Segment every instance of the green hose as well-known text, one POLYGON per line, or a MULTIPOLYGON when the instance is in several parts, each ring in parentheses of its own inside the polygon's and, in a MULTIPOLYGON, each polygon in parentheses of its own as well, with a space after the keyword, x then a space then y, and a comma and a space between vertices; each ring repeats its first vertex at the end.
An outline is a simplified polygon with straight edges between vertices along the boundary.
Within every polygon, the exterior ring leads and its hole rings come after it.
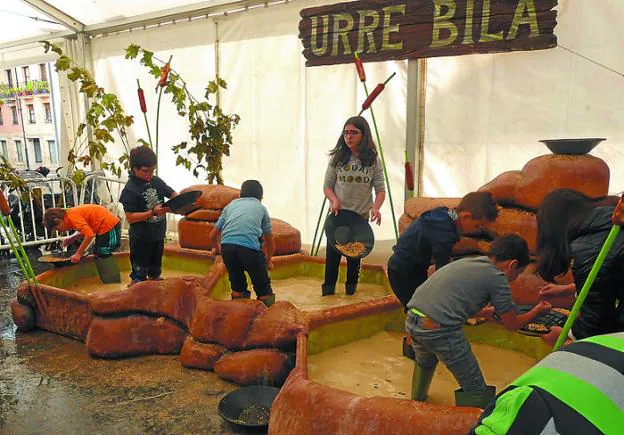
POLYGON ((559 349, 565 340, 580 309, 590 289, 593 284, 598 273, 608 253, 616 239, 620 231, 621 227, 618 225, 614 225, 602 247, 598 256, 577 298, 568 318, 565 323, 556 343, 553 348, 553 352, 559 349))

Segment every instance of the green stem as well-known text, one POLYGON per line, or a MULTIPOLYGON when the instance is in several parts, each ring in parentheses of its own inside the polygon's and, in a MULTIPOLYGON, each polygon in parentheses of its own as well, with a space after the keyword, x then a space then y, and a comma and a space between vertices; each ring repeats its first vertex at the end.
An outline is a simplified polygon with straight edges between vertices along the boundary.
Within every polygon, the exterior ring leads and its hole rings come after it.
POLYGON ((11 216, 8 216, 7 218, 18 247, 21 252, 24 261, 30 273, 30 276, 36 285, 37 283, 36 276, 33 269, 29 259, 20 241, 19 236, 12 220, 11 216))
POLYGON ((157 157, 158 155, 159 133, 159 118, 160 110, 161 98, 163 90, 163 87, 160 87, 157 105, 156 122, 156 132, 155 147, 155 151, 157 157))
POLYGON ((564 342, 585 299, 594 282, 597 275, 608 253, 616 239, 620 231, 621 227, 618 225, 614 225, 602 247, 596 260, 593 265, 591 270, 583 286, 569 315, 553 348, 553 351, 558 350, 564 342))
MULTIPOLYGON (((163 90, 163 86, 161 86, 159 90, 158 102, 157 103, 156 124, 156 128, 155 149, 155 153, 158 158, 159 135, 159 119, 161 100, 163 90)), ((168 62, 169 66, 170 66, 172 59, 173 56, 171 55, 168 62)), ((169 75, 171 72, 171 70, 169 70, 169 75)), ((157 166, 156 170, 159 167, 157 166)))
POLYGON ((8 220, 8 217, 6 218, 3 215, 0 219, 0 223, 5 232, 13 253, 21 269, 29 284, 31 284, 31 278, 30 271, 22 260, 21 254, 14 241, 13 236, 13 232, 8 226, 5 220, 6 219, 8 220))
MULTIPOLYGON (((319 215, 314 234, 312 243, 311 254, 314 255, 314 248, 318 231, 322 217, 323 213, 327 200, 328 199, 324 196, 321 209, 319 215)), ((319 246, 320 244, 320 238, 319 240, 319 246)), ((322 233, 321 236, 322 238, 322 233)))
MULTIPOLYGON (((373 110, 372 105, 369 107, 376 135, 380 156, 382 163, 384 176, 386 183, 389 198, 394 230, 395 234, 395 238, 398 242, 398 231, 395 214, 392 197, 391 189, 389 181, 388 176, 383 150, 373 110)), ((366 82, 362 82, 364 86, 365 92, 368 98, 369 93, 367 87, 366 82)), ((385 83, 386 83, 395 75, 393 74, 385 83)))

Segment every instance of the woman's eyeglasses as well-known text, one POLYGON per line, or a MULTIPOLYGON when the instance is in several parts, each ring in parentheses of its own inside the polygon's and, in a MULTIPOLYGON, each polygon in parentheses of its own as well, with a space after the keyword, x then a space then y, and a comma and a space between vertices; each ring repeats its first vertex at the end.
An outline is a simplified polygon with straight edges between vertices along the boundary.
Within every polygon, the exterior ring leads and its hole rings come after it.
POLYGON ((361 131, 353 130, 346 130, 343 132, 344 136, 356 136, 362 134, 362 132, 361 131))

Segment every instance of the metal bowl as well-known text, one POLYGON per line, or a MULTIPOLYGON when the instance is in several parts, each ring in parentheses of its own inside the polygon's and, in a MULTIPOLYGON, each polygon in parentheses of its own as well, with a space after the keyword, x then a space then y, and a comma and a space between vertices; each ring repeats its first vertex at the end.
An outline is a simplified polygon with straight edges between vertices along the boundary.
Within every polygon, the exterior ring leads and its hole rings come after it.
POLYGON ((557 139, 539 140, 546 145, 553 154, 560 155, 582 155, 588 153, 601 142, 607 139, 604 138, 579 138, 575 139, 557 139))
POLYGON ((241 419, 241 413, 253 407, 261 408, 269 412, 273 402, 280 389, 274 387, 257 385, 253 386, 244 387, 226 394, 220 401, 218 405, 218 412, 227 421, 234 424, 247 427, 264 427, 268 426, 268 420, 262 421, 251 419, 241 419))

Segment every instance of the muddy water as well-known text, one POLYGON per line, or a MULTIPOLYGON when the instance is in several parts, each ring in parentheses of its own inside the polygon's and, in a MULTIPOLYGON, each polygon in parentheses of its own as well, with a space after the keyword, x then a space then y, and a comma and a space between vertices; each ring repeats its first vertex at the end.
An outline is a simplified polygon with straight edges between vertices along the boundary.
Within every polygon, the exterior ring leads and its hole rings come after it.
MULTIPOLYGON (((217 404, 226 393, 239 387, 221 379, 213 372, 189 369, 182 366, 177 355, 167 356, 148 356, 115 360, 92 358, 86 352, 84 343, 41 330, 26 333, 16 332, 11 316, 10 303, 22 278, 16 261, 0 260, 0 434, 97 434, 102 433, 125 434, 183 434, 194 433, 217 434, 247 434, 264 432, 242 429, 223 420, 217 412, 217 404)), ((31 262, 36 265, 37 254, 31 262)))
POLYGON ((326 296, 321 296, 321 285, 324 280, 312 278, 291 278, 280 280, 271 280, 271 284, 277 300, 286 300, 291 302, 298 308, 303 311, 312 311, 361 302, 386 296, 387 294, 383 286, 375 284, 365 283, 359 283, 355 294, 348 297, 345 293, 344 283, 336 284, 336 295, 326 296))
MULTIPOLYGON (((78 293, 87 294, 99 291, 114 291, 123 290, 127 288, 130 281, 129 275, 125 272, 122 272, 121 279, 122 283, 103 284, 97 276, 79 280, 71 284, 66 290, 70 290, 78 293)), ((174 270, 164 269, 161 276, 164 278, 169 278, 181 276, 202 276, 199 273, 195 274, 174 270)))
MULTIPOLYGON (((310 380, 364 396, 380 396, 410 399, 411 383, 413 368, 413 361, 401 355, 401 346, 403 334, 391 332, 381 332, 369 338, 352 342, 309 357, 308 367, 310 380)), ((519 353, 483 344, 472 344, 472 348, 488 384, 497 386, 497 391, 501 391, 512 381, 538 361, 519 353)), ((454 391, 459 387, 451 374, 443 364, 439 363, 429 392, 429 402, 454 406, 454 391)))

